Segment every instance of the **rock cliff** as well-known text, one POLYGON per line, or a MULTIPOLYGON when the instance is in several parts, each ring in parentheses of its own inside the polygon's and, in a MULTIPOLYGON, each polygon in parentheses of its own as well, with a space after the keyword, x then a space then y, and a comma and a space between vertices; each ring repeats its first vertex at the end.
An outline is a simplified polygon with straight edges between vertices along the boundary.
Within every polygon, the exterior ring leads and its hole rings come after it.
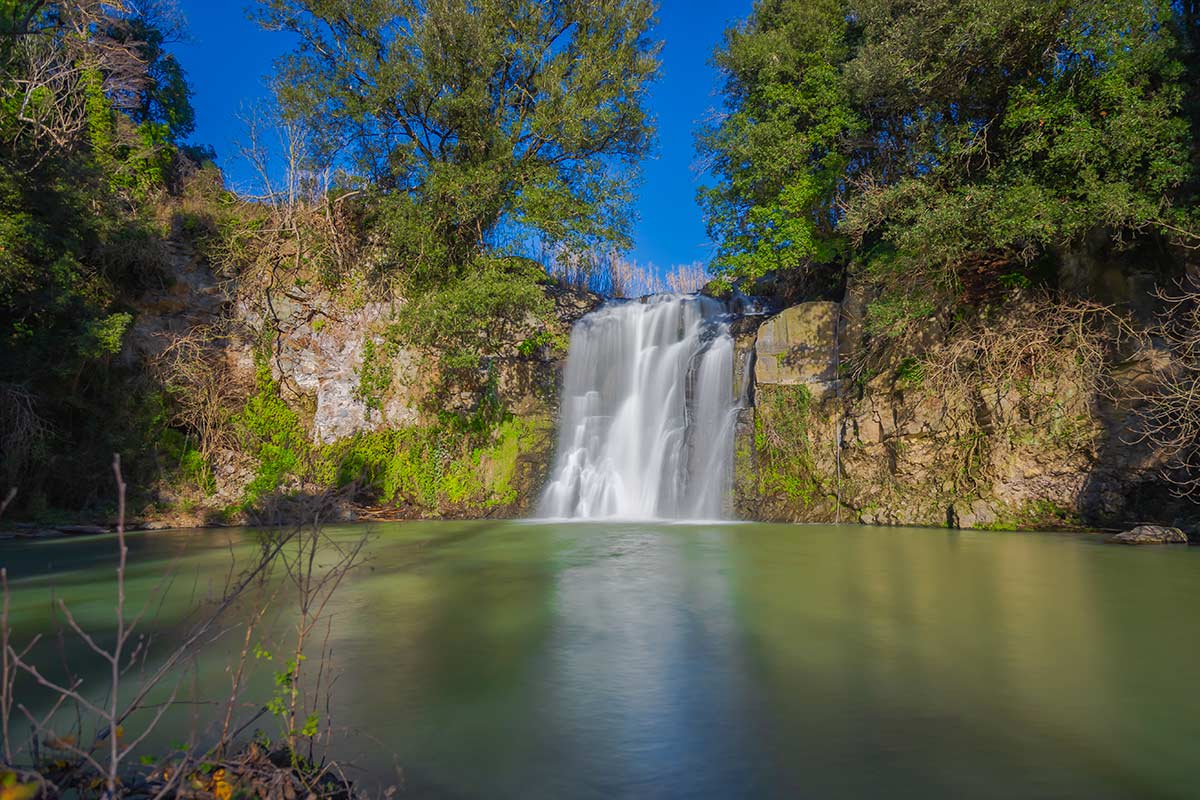
MULTIPOLYGON (((961 330, 949 336, 933 321, 900 342, 869 342, 863 332, 863 302, 851 291, 845 303, 811 302, 789 307, 761 324, 754 347, 754 405, 739 429, 734 506, 740 517, 792 521, 857 521, 871 524, 922 525, 995 529, 1068 528, 1183 519, 1195 511, 1172 498, 1160 478, 1161 457, 1136 434, 1137 409, 1130 403, 1112 399, 1136 395, 1131 389, 1161 366, 1162 353, 1149 349, 1125 353, 1116 368, 1103 370, 1084 361, 1094 342, 1076 341, 1048 325, 1043 308, 1016 309, 1010 317, 987 320, 986 336, 975 340, 961 330), (1005 366, 990 360, 990 348, 1005 348, 1005 366)), ((1061 325, 1082 325, 1081 319, 1067 317, 1061 325)))
MULTIPOLYGON (((1163 366, 1164 354, 1149 347, 1100 356, 1100 339, 1088 339, 1083 311, 1018 306, 973 326, 924 320, 896 340, 867 334, 865 297, 852 286, 843 302, 803 302, 765 316, 747 316, 733 322, 735 384, 746 392, 738 423, 733 511, 740 518, 1006 529, 1122 525, 1145 522, 1188 523, 1191 510, 1170 497, 1159 477, 1161 457, 1136 436, 1137 407, 1126 399, 1163 366)), ((532 509, 552 459, 562 362, 571 325, 602 301, 595 295, 548 288, 556 307, 553 323, 537 322, 497 343, 476 370, 444 375, 432 355, 401 348, 389 334, 398 301, 343 306, 304 286, 227 295, 221 283, 194 256, 174 254, 179 277, 171 289, 145 296, 126 358, 157 361, 187 337, 202 334, 189 359, 216 364, 186 391, 240 397, 277 395, 290 428, 269 432, 267 446, 224 438, 213 445, 211 477, 200 495, 162 486, 163 506, 195 509, 182 523, 240 519, 259 485, 299 491, 302 481, 271 476, 277 448, 290 466, 309 461, 308 476, 354 490, 359 513, 441 516, 521 515, 532 509)), ((238 412, 236 430, 256 429, 261 422, 245 418, 251 403, 238 412)))

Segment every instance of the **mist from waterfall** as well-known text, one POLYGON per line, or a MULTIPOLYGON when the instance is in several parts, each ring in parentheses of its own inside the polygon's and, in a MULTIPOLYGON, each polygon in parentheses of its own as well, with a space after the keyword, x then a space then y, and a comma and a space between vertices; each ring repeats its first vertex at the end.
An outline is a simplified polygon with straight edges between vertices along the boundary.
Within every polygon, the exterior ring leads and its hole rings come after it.
POLYGON ((733 346, 726 303, 699 295, 657 295, 638 301, 612 302, 581 319, 573 329, 565 375, 556 461, 539 507, 539 516, 550 518, 607 519, 718 519, 724 517, 731 486, 734 433, 738 406, 733 377, 733 346))

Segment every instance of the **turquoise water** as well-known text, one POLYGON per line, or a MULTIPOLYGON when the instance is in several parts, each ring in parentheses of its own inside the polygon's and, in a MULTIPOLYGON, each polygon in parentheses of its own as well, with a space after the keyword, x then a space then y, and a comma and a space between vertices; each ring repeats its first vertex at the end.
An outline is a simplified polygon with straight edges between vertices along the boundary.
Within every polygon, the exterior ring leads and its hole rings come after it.
MULTIPOLYGON (((762 797, 1183 798, 1200 796, 1200 693, 1193 677, 1200 660, 1200 548, 1122 548, 1091 536, 752 524, 665 526, 645 525, 421 522, 333 529, 346 542, 369 530, 368 561, 343 584, 330 608, 333 750, 365 788, 404 781, 405 796, 440 798, 709 798, 762 797)), ((0 557, 10 573, 16 638, 51 628, 51 595, 66 599, 84 624, 100 629, 111 616, 114 541, 105 537, 0 545, 0 557)), ((247 555, 252 532, 195 531, 131 536, 130 595, 140 604, 168 569, 175 578, 147 617, 156 648, 168 646, 229 573, 230 553, 247 555)), ((226 643, 209 647, 186 686, 194 698, 222 696, 226 643)), ((203 722, 193 706, 163 727, 158 746, 203 722)), ((260 662, 247 698, 262 703, 272 690, 271 666, 260 662)), ((67 642, 66 658, 80 675, 94 674, 83 651, 67 642)), ((283 598, 271 618, 274 630, 285 631, 292 612, 283 598)))

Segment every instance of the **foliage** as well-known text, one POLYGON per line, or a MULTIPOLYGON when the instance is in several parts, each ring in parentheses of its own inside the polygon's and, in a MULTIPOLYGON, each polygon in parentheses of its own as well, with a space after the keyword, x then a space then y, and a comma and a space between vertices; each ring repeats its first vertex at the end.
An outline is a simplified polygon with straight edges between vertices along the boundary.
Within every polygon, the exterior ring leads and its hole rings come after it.
POLYGON ((183 35, 183 21, 173 6, 154 0, 143 0, 131 7, 131 14, 111 25, 108 33, 114 41, 132 45, 146 72, 146 79, 135 86, 124 112, 136 125, 153 123, 163 127, 166 140, 176 144, 195 130, 195 113, 191 103, 192 91, 185 72, 174 55, 167 50, 167 45, 180 40, 183 35))
POLYGON ((903 389, 911 389, 920 387, 925 378, 925 369, 922 361, 914 357, 906 357, 900 363, 897 370, 897 385, 903 389))
POLYGON ((813 397, 806 385, 764 387, 760 390, 756 398, 755 431, 754 444, 757 457, 759 490, 765 498, 782 498, 808 508, 817 502, 822 492, 812 454, 812 433, 809 429, 812 421, 813 397))
POLYGON ((276 83, 287 116, 306 120, 325 153, 346 153, 376 198, 377 225, 388 236, 391 262, 411 292, 467 277, 476 267, 475 256, 499 242, 506 228, 526 229, 545 243, 583 248, 601 242, 626 240, 631 166, 647 151, 652 129, 644 104, 647 84, 657 71, 656 47, 648 37, 654 6, 649 0, 571 0, 549 3, 521 0, 434 3, 386 0, 349 3, 318 0, 262 0, 262 23, 297 33, 301 45, 282 62, 276 83))
POLYGON ((701 132, 698 143, 720 182, 700 192, 711 236, 720 244, 715 266, 733 277, 755 279, 772 270, 801 268, 809 262, 829 262, 841 248, 832 207, 846 168, 844 140, 863 128, 840 72, 849 55, 850 28, 844 3, 834 0, 767 0, 757 3, 749 21, 727 32, 724 45, 714 59, 724 76, 725 115, 701 132))
POLYGON ((47 504, 86 502, 114 449, 141 453, 128 464, 137 486, 146 487, 161 467, 157 443, 169 422, 160 390, 128 359, 119 358, 134 324, 133 298, 151 286, 162 286, 165 257, 155 204, 187 164, 172 142, 169 102, 155 102, 140 115, 131 109, 132 96, 161 89, 154 64, 145 60, 137 42, 152 34, 148 22, 136 30, 124 5, 82 0, 59 0, 43 3, 0 3, 0 249, 0 383, 20 388, 36 410, 36 436, 25 440, 17 460, 28 467, 20 477, 20 502, 29 510, 47 504), (38 452, 36 464, 26 456, 38 452))
POLYGON ((257 390, 233 420, 234 427, 241 432, 243 448, 257 457, 258 465, 255 475, 246 488, 244 504, 249 506, 281 488, 289 478, 297 475, 301 470, 308 447, 298 415, 279 397, 279 386, 272 376, 270 364, 261 354, 257 362, 257 390))
POLYGON ((834 259, 845 243, 889 249, 889 269, 871 277, 910 296, 947 298, 961 288, 962 270, 985 261, 1012 283, 1044 253, 1068 250, 1098 227, 1118 240, 1151 233, 1190 247, 1200 243, 1195 212, 1195 106, 1197 21, 1192 4, 1135 0, 949 0, 824 0, 819 3, 759 0, 749 21, 730 32, 715 61, 725 75, 725 114, 701 136, 700 147, 713 164, 718 183, 703 194, 710 227, 721 248, 716 265, 733 277, 755 277, 770 269, 841 269, 834 259))
POLYGON ((540 282, 545 279, 540 267, 523 259, 486 259, 478 270, 417 297, 399 309, 395 323, 390 326, 388 336, 394 341, 411 346, 438 351, 443 366, 452 369, 474 369, 479 366, 481 355, 496 351, 498 343, 512 340, 517 329, 527 327, 530 321, 548 324, 553 312, 553 305, 540 282))
POLYGON ((1025 501, 1007 508, 1002 507, 996 519, 988 524, 977 526, 981 529, 997 531, 1027 531, 1050 530, 1078 527, 1080 522, 1077 514, 1053 501, 1045 499, 1025 501))
POLYGON ((560 334, 555 334, 545 329, 521 341, 518 347, 518 353, 523 357, 532 357, 543 348, 548 348, 553 351, 566 352, 568 345, 568 339, 560 334))
POLYGON ((392 366, 391 359, 395 357, 397 350, 395 343, 386 342, 377 348, 375 340, 368 337, 362 344, 362 360, 356 371, 358 383, 353 395, 366 405, 368 410, 380 411, 383 397, 392 384, 392 366))
POLYGON ((517 462, 525 453, 546 453, 550 427, 547 421, 506 416, 496 424, 474 429, 447 420, 433 426, 420 426, 361 434, 328 447, 326 458, 333 467, 338 486, 356 485, 382 504, 411 507, 428 514, 447 510, 484 509, 511 505, 518 501, 517 462))

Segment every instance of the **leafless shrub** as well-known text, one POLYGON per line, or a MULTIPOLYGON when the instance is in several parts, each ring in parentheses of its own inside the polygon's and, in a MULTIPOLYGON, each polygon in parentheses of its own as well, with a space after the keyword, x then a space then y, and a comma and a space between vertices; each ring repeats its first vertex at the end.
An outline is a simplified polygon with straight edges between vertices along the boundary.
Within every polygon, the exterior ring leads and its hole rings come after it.
POLYGON ((41 443, 49 433, 49 425, 38 412, 36 396, 26 388, 18 384, 0 383, 0 466, 6 486, 15 485, 41 443))
POLYGON ((194 327, 181 334, 169 335, 168 343, 154 361, 154 366, 167 390, 173 398, 175 409, 171 422, 193 433, 199 453, 207 465, 220 449, 232 448, 236 443, 230 421, 247 389, 232 379, 226 359, 225 346, 230 337, 229 323, 222 322, 194 327))
POLYGON ((608 265, 612 296, 630 298, 673 291, 691 291, 682 287, 689 281, 689 274, 686 267, 668 275, 664 280, 653 264, 643 265, 616 252, 609 256, 608 265))
POLYGON ((934 346, 921 359, 922 377, 928 389, 945 397, 955 396, 979 386, 1050 391, 1065 372, 1071 372, 1080 385, 1097 387, 1115 342, 1134 333, 1128 321, 1109 307, 1084 301, 1064 301, 1044 297, 1007 308, 998 317, 959 327, 947 340, 934 346))
POLYGON ((210 792, 222 794, 235 779, 266 797, 347 795, 349 784, 331 763, 315 769, 294 759, 291 767, 281 768, 257 746, 235 751, 230 747, 254 721, 272 710, 287 723, 288 752, 294 754, 301 738, 317 741, 310 722, 297 728, 297 720, 307 708, 314 708, 329 667, 321 657, 311 694, 300 692, 300 666, 305 660, 305 646, 337 588, 360 558, 365 538, 346 546, 329 538, 321 529, 324 498, 310 499, 311 514, 303 524, 264 537, 257 557, 238 573, 231 567, 223 592, 169 651, 150 661, 152 641, 139 630, 144 617, 156 602, 159 590, 151 592, 140 609, 131 614, 126 590, 128 549, 124 525, 125 489, 118 456, 113 458, 118 490, 116 597, 112 645, 107 646, 79 624, 66 603, 60 600, 57 607, 71 633, 107 666, 104 686, 86 685, 81 677, 58 679, 47 676, 32 655, 43 634, 19 646, 12 641, 7 570, 0 569, 0 733, 4 740, 3 765, 16 771, 23 783, 86 794, 99 785, 105 798, 137 795, 158 800, 172 794, 191 793, 200 763, 220 765, 205 776, 210 792), (230 667, 231 685, 218 735, 207 747, 182 749, 151 770, 132 764, 131 757, 154 733, 165 714, 179 705, 179 693, 198 647, 209 647, 238 626, 227 623, 230 610, 247 599, 255 604, 246 618, 240 655, 230 667), (252 704, 249 718, 237 722, 250 654, 268 606, 288 586, 293 587, 300 608, 296 643, 289 645, 293 663, 284 694, 268 705, 252 704), (36 713, 14 697, 18 677, 32 680, 52 694, 49 707, 36 713), (44 766, 38 743, 45 743, 68 761, 53 766, 63 785, 55 788, 38 770, 44 766), (18 744, 12 739, 10 721, 14 710, 24 716, 33 732, 27 744, 18 744), (55 730, 65 708, 75 707, 79 716, 70 735, 55 730), (139 711, 150 719, 128 734, 123 729, 139 711), (284 566, 283 582, 267 580, 277 565, 284 566), (150 699, 166 691, 166 700, 150 699), (260 589, 256 600, 250 590, 260 589))
POLYGON ((582 253, 560 249, 549 254, 549 274, 563 286, 582 291, 590 290, 596 291, 597 278, 600 273, 600 265, 594 254, 582 253))
POLYGON ((1109 368, 1119 342, 1135 334, 1129 321, 1109 307, 1083 301, 1066 301, 1043 295, 1007 305, 999 312, 956 324, 946 334, 928 332, 916 355, 895 362, 892 348, 867 348, 850 369, 862 377, 885 370, 900 388, 937 403, 946 423, 938 456, 959 490, 974 490, 982 481, 996 435, 1026 438, 1032 429, 1043 446, 1050 442, 1076 447, 1091 442, 1088 415, 1094 399, 1110 390, 1109 368))
POLYGON ((1168 458, 1161 474, 1178 496, 1200 502, 1200 279, 1192 277, 1184 280, 1174 289, 1159 289, 1156 293, 1164 308, 1152 333, 1161 339, 1172 357, 1167 369, 1160 372, 1149 390, 1139 395, 1143 405, 1139 433, 1140 440, 1150 442, 1168 458))
POLYGON ((699 291, 708 282, 706 271, 700 262, 677 265, 663 275, 651 264, 644 265, 616 251, 579 253, 561 250, 551 254, 549 273, 563 285, 581 290, 593 291, 613 297, 631 298, 667 292, 688 293, 699 291))
POLYGON ((275 270, 282 267, 289 271, 289 277, 304 274, 306 265, 321 264, 335 276, 342 276, 352 267, 359 250, 352 218, 345 204, 360 191, 336 191, 334 170, 329 165, 320 165, 309 145, 310 135, 301 123, 280 113, 275 106, 269 105, 240 114, 245 137, 237 145, 239 157, 251 167, 257 177, 257 185, 242 196, 246 202, 265 206, 270 210, 269 224, 253 232, 258 258, 244 266, 255 266, 275 276, 275 270))
MULTIPOLYGON (((320 623, 326 622, 326 642, 321 648, 326 650, 330 621, 325 618, 326 607, 349 572, 360 563, 366 540, 361 536, 344 545, 323 530, 319 511, 310 518, 301 522, 286 534, 290 539, 289 546, 279 553, 288 586, 295 601, 298 614, 294 627, 295 638, 287 668, 287 694, 278 710, 283 722, 290 752, 296 753, 297 741, 302 736, 307 737, 311 748, 316 741, 319 721, 318 706, 321 695, 322 681, 328 678, 323 667, 328 659, 322 658, 319 662, 322 666, 312 678, 312 690, 306 693, 302 690, 311 670, 305 670, 306 650, 320 623)), ((331 732, 326 719, 326 736, 331 732)), ((269 539, 266 547, 274 546, 269 539)))
POLYGON ((665 280, 665 285, 670 292, 683 294, 688 293, 698 292, 708 283, 709 279, 706 269, 701 262, 696 261, 686 264, 678 264, 666 273, 665 280))

